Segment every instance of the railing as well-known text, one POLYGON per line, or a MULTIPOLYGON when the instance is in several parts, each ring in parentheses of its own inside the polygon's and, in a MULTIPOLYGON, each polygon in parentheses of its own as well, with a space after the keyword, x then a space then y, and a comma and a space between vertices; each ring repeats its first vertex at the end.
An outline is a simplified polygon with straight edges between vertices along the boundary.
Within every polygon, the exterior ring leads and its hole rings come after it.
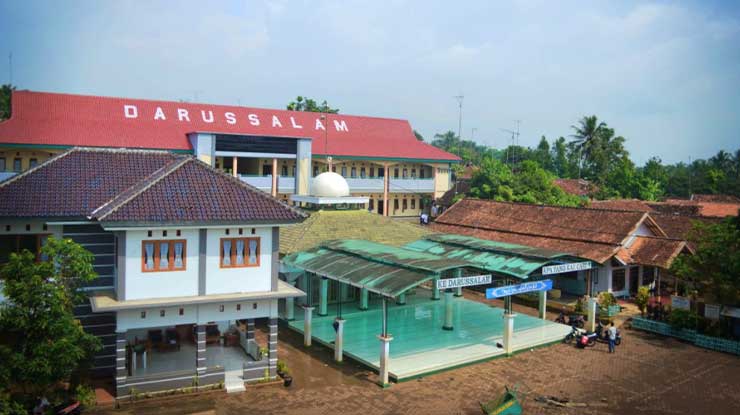
MULTIPOLYGON (((432 193, 434 190, 434 180, 430 178, 390 178, 390 193, 432 193)), ((368 192, 381 193, 384 189, 384 179, 381 177, 355 177, 346 179, 351 192, 368 192)), ((256 187, 261 190, 270 192, 272 185, 272 175, 239 175, 240 179, 251 185, 256 187)), ((292 193, 295 189, 295 178, 288 176, 279 176, 278 181, 278 188, 280 193, 292 193)))
MULTIPOLYGON (((241 180, 261 190, 269 192, 272 187, 272 175, 267 175, 263 176, 257 175, 239 175, 241 180)), ((291 193, 294 191, 295 183, 295 178, 287 176, 278 176, 278 188, 280 193, 291 193)))
POLYGON ((635 317, 632 321, 632 328, 657 333, 662 335, 674 337, 690 342, 699 347, 733 354, 740 355, 740 342, 732 340, 698 334, 695 330, 675 328, 666 323, 645 319, 646 318, 635 317))

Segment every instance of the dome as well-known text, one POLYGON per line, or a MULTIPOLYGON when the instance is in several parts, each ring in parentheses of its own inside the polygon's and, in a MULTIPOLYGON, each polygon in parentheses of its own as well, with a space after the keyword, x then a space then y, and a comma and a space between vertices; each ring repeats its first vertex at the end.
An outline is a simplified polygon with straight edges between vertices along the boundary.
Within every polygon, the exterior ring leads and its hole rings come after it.
POLYGON ((345 197, 350 195, 349 187, 345 179, 339 174, 332 172, 324 172, 315 177, 312 182, 311 191, 312 196, 319 197, 345 197))

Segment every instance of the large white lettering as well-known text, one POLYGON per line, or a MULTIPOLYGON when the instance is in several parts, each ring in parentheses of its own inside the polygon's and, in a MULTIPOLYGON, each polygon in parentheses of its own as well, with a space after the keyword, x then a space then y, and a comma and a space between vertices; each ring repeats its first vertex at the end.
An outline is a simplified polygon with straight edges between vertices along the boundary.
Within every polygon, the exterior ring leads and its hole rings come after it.
POLYGON ((296 129, 301 129, 304 128, 300 125, 296 124, 294 117, 290 117, 291 123, 293 128, 296 129))
POLYGON ((185 120, 189 122, 190 122, 188 111, 185 109, 178 108, 177 112, 178 114, 178 120, 181 121, 185 120))
POLYGON ((249 114, 248 117, 249 121, 250 119, 250 124, 254 126, 259 126, 260 124, 259 118, 258 115, 254 114, 249 114))
POLYGON ((203 110, 201 110, 201 115, 204 122, 209 123, 213 123, 214 121, 214 119, 213 112, 209 110, 208 113, 209 114, 207 118, 206 116, 206 112, 203 110))
POLYGON ((126 118, 137 118, 138 116, 138 110, 136 106, 134 105, 124 105, 124 113, 126 118))
POLYGON ((320 119, 316 119, 315 128, 315 130, 319 130, 320 129, 325 131, 326 130, 323 124, 320 119))
POLYGON ((225 115, 226 121, 227 123, 232 125, 236 124, 236 117, 234 113, 230 112, 227 112, 223 115, 225 115))
POLYGON ((157 107, 155 112, 154 119, 155 120, 166 120, 165 114, 164 113, 161 107, 157 107))
POLYGON ((278 127, 282 128, 282 125, 277 116, 273 115, 272 118, 272 127, 278 127))
POLYGON ((333 120, 336 131, 341 131, 348 132, 348 128, 344 120, 339 121, 335 120, 333 120))

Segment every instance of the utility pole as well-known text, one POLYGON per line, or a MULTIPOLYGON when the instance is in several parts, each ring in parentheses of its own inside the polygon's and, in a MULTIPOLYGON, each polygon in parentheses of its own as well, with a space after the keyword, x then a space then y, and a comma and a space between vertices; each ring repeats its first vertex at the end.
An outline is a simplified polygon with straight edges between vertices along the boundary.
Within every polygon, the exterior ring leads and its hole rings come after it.
POLYGON ((9 85, 11 85, 12 87, 13 81, 13 73, 12 56, 12 52, 10 52, 8 57, 9 69, 9 85))
POLYGON ((453 97, 458 101, 459 109, 459 118, 458 139, 462 139, 461 135, 462 127, 462 108, 464 97, 465 96, 461 94, 453 97))

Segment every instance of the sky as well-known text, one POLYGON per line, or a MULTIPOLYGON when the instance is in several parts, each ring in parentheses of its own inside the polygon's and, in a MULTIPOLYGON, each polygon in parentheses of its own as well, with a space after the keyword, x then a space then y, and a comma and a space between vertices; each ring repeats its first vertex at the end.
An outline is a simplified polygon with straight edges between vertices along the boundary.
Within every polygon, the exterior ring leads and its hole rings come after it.
POLYGON ((282 108, 298 95, 327 101, 343 113, 406 119, 430 142, 436 133, 458 130, 458 96, 462 94, 462 137, 499 148, 511 143, 511 135, 503 130, 515 129, 519 119, 520 145, 536 146, 541 136, 570 138, 572 125, 585 115, 596 115, 624 138, 634 161, 641 164, 654 155, 669 163, 709 157, 721 149, 732 151, 740 148, 740 2, 722 1, 493 1, 240 1, 0 1, 0 83, 11 82, 20 89, 83 94, 282 108))

